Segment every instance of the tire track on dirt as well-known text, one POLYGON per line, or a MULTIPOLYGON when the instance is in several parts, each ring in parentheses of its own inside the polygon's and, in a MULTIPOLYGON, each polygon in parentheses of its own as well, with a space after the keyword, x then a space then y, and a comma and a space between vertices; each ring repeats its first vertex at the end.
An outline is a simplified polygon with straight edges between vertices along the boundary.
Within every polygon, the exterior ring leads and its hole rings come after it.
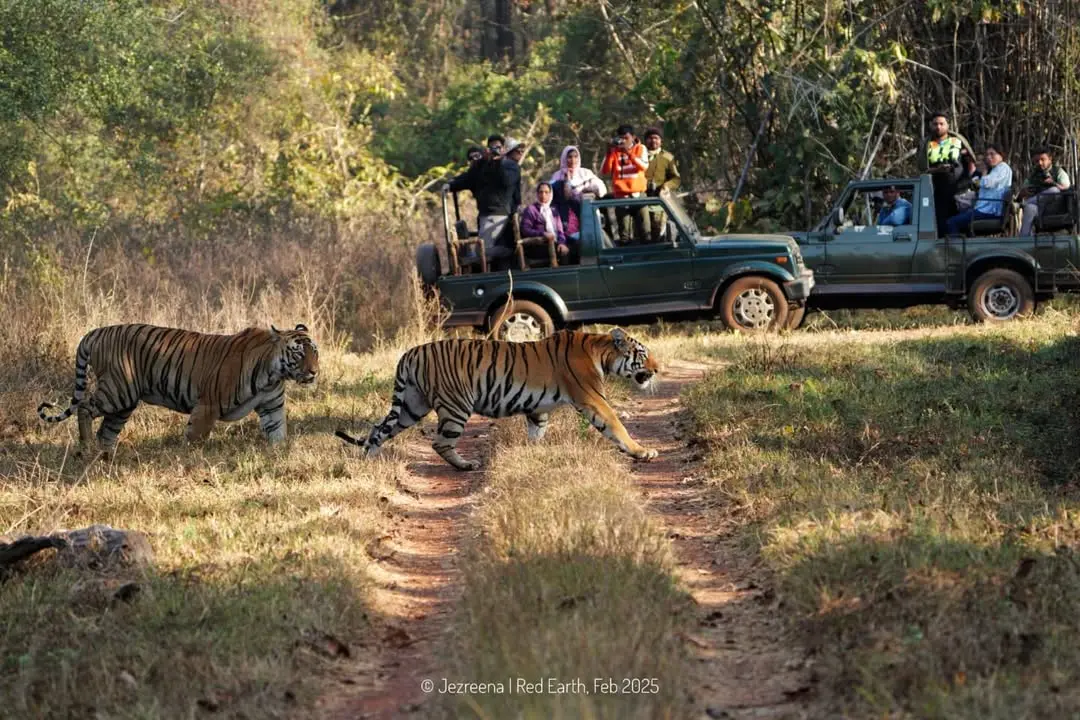
MULTIPOLYGON (((398 496, 387 503, 386 512, 394 517, 393 529, 368 547, 368 554, 376 560, 372 574, 377 585, 371 608, 379 615, 378 646, 357 648, 352 661, 343 664, 318 703, 319 717, 329 720, 389 719, 406 716, 425 717, 425 703, 436 695, 424 693, 420 683, 426 678, 439 679, 444 673, 436 666, 437 650, 462 590, 458 557, 468 525, 468 517, 476 498, 473 491, 483 480, 483 472, 462 473, 453 469, 432 449, 429 438, 435 423, 423 423, 423 432, 413 432, 404 451, 408 454, 407 475, 398 479, 398 496)), ((479 458, 492 422, 478 418, 468 423, 458 446, 463 456, 479 458)))
MULTIPOLYGON (((675 361, 666 367, 655 393, 645 396, 635 395, 618 409, 631 436, 661 453, 654 462, 633 464, 633 475, 647 503, 647 510, 660 521, 675 552, 678 579, 696 600, 699 626, 685 638, 695 666, 690 682, 692 711, 699 718, 818 718, 812 668, 799 644, 791 638, 777 608, 766 574, 753 555, 737 545, 731 529, 712 524, 697 450, 687 447, 679 395, 684 388, 702 378, 709 366, 675 361)), ((318 716, 327 720, 353 720, 427 716, 433 709, 426 705, 435 695, 422 692, 421 680, 441 677, 436 651, 462 592, 458 555, 484 473, 456 473, 431 448, 428 438, 414 432, 407 446, 407 474, 398 481, 399 492, 386 509, 394 518, 394 528, 368 549, 376 561, 373 611, 380 615, 377 646, 355 648, 349 661, 341 664, 318 704, 318 716)), ((491 420, 476 417, 467 425, 459 447, 466 457, 479 457, 491 430, 491 420)))
POLYGON ((679 578, 698 606, 698 627, 686 639, 695 667, 690 684, 693 708, 698 717, 723 718, 819 718, 812 666, 799 643, 792 638, 777 608, 766 572, 751 553, 738 546, 730 528, 715 526, 703 486, 699 454, 687 445, 683 428, 685 423, 679 398, 682 389, 702 378, 709 366, 685 362, 672 362, 665 368, 655 394, 634 397, 624 411, 628 417, 624 422, 633 438, 659 451, 659 458, 649 463, 635 463, 633 473, 647 501, 647 510, 660 520, 673 547, 679 578))

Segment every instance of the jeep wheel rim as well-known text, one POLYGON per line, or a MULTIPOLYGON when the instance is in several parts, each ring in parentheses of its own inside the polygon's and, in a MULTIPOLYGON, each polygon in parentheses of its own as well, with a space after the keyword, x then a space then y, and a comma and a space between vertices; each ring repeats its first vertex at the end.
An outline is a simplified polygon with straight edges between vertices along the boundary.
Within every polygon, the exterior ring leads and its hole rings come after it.
POLYGON ((539 321, 532 315, 518 312, 514 313, 504 320, 501 326, 500 339, 513 342, 524 342, 541 340, 543 336, 543 330, 539 321))
POLYGON ((996 284, 987 288, 982 294, 981 303, 986 314, 995 319, 1006 320, 1015 316, 1019 311, 1021 303, 1020 297, 1016 288, 1007 284, 996 284))
POLYGON ((769 327, 775 316, 775 304, 771 296, 764 290, 760 288, 751 288, 741 293, 734 299, 733 314, 736 321, 742 327, 757 329, 765 329, 769 327))

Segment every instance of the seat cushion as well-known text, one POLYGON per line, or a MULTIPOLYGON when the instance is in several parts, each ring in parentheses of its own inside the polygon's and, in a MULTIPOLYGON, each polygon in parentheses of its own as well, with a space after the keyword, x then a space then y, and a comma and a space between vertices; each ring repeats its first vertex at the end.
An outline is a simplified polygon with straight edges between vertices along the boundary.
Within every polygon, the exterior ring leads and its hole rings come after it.
POLYGON ((986 235, 1001 232, 1004 226, 1004 218, 985 218, 981 219, 972 220, 970 229, 972 235, 986 235))

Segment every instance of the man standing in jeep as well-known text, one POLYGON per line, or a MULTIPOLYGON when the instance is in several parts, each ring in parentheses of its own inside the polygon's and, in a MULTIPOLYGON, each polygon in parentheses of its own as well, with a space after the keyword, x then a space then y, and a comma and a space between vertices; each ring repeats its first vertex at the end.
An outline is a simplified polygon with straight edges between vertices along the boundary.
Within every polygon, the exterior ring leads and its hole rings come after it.
MULTIPOLYGON (((657 196, 662 191, 674 191, 680 186, 681 178, 672 153, 662 150, 662 136, 658 128, 652 127, 646 131, 644 139, 648 154, 648 167, 646 171, 647 192, 648 196, 657 196)), ((651 238, 654 243, 660 241, 666 228, 666 219, 661 206, 654 206, 650 211, 651 238)))
MULTIPOLYGON (((647 184, 645 174, 648 167, 648 157, 646 148, 635 138, 632 125, 620 125, 609 145, 608 151, 601 168, 601 175, 612 177, 613 198, 634 198, 646 196, 647 184)), ((616 213, 616 223, 612 230, 620 243, 628 243, 635 237, 645 238, 650 234, 648 213, 643 209, 633 212, 620 208, 616 213), (628 227, 631 214, 635 215, 633 223, 636 227, 632 230, 628 227)))
POLYGON ((949 132, 949 123, 944 113, 936 113, 930 117, 929 125, 931 136, 926 148, 925 165, 933 180, 936 223, 939 237, 944 237, 948 219, 958 213, 955 199, 960 179, 964 173, 964 168, 959 160, 964 144, 961 138, 949 132))

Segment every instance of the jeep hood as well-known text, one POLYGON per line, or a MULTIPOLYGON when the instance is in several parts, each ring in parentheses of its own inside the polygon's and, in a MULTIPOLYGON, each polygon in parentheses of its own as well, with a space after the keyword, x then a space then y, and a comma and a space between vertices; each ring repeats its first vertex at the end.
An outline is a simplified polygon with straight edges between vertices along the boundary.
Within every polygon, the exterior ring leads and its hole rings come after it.
POLYGON ((723 249, 756 249, 773 251, 798 249, 797 243, 789 235, 777 234, 726 233, 718 235, 702 237, 697 242, 697 247, 723 249))

